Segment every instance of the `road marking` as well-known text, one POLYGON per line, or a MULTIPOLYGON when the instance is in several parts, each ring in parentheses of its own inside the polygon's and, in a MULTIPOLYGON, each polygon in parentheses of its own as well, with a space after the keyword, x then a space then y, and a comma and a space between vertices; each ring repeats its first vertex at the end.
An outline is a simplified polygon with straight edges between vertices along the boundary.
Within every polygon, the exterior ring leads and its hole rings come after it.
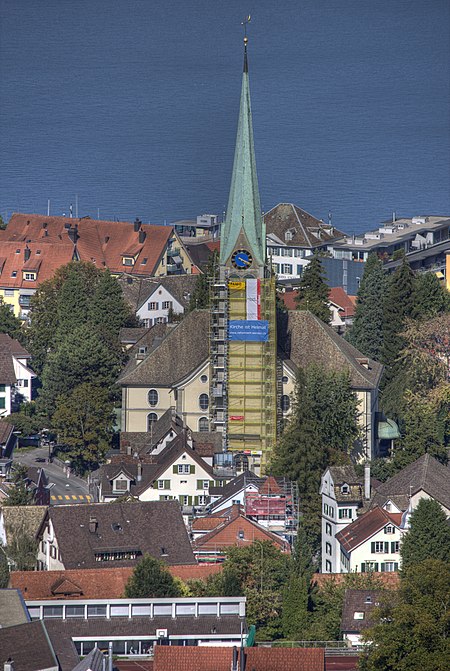
POLYGON ((72 495, 72 499, 75 500, 77 500, 77 496, 76 495, 72 495))
POLYGON ((51 497, 52 500, 57 500, 57 497, 53 495, 51 497))
POLYGON ((79 495, 79 497, 77 497, 81 500, 84 500, 84 496, 83 495, 79 495))
POLYGON ((70 496, 69 495, 65 495, 65 499, 68 500, 70 500, 70 496))
POLYGON ((63 499, 63 496, 62 495, 58 495, 58 499, 61 500, 63 499))

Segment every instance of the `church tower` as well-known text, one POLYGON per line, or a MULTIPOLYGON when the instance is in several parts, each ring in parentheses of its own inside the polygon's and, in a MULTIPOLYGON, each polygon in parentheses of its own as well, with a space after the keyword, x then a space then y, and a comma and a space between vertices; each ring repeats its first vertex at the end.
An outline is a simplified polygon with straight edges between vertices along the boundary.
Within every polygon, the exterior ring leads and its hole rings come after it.
POLYGON ((276 333, 275 280, 266 257, 266 244, 265 227, 262 219, 254 150, 247 53, 247 36, 244 40, 244 65, 237 135, 232 176, 226 218, 221 231, 220 262, 211 291, 211 414, 216 430, 223 432, 224 450, 254 456, 253 466, 263 472, 276 438, 277 416, 276 333))

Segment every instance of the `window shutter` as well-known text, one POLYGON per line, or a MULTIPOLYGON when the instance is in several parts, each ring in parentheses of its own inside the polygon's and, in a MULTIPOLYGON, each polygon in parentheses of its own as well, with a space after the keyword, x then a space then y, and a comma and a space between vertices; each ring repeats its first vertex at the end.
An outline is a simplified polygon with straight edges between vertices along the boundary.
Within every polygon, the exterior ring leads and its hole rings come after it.
POLYGON ((164 496, 162 495, 160 495, 159 498, 160 501, 163 501, 164 500, 164 496))
POLYGON ((164 485, 165 489, 170 489, 170 480, 164 480, 164 485))
POLYGON ((214 480, 210 480, 209 482, 209 486, 210 488, 215 486, 215 482, 214 480))
POLYGON ((183 505, 184 495, 179 495, 178 499, 179 497, 179 500, 180 504, 183 505))
POLYGON ((198 502, 199 498, 198 496, 194 496, 194 505, 197 506, 198 506, 198 502))
POLYGON ((155 480, 152 486, 154 489, 158 489, 158 482, 159 481, 155 480))
POLYGON ((394 570, 397 571, 399 570, 399 565, 398 563, 394 563, 394 570))
POLYGON ((188 496, 188 505, 191 506, 192 504, 192 496, 188 496))
POLYGON ((198 479, 197 480, 197 489, 203 489, 203 486, 202 488, 203 481, 198 479))
POLYGON ((366 566, 364 562, 361 565, 361 572, 364 573, 366 572, 366 566))
POLYGON ((385 563, 382 562, 381 565, 381 572, 385 572, 385 563))
POLYGON ((385 542, 384 545, 384 552, 387 553, 389 552, 389 542, 385 542))
POLYGON ((178 467, 177 465, 173 465, 173 473, 176 474, 178 473, 178 467))
POLYGON ((391 553, 395 553, 395 542, 391 542, 391 553))
POLYGON ((375 553, 375 542, 371 542, 371 553, 375 553))
POLYGON ((374 566, 374 571, 377 572, 378 572, 379 568, 379 565, 377 561, 374 566))
POLYGON ((190 474, 195 474, 195 465, 190 465, 190 474))

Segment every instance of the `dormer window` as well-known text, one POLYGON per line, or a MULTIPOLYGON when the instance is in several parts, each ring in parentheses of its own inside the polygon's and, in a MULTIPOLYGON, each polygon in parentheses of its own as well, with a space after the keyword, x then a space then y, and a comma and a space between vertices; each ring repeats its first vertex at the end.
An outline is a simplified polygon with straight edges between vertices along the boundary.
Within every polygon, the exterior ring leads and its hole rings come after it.
POLYGON ((393 525, 387 525, 384 529, 384 533, 387 534, 393 534, 395 530, 393 525))
POLYGON ((36 279, 36 273, 32 272, 24 272, 23 275, 24 280, 31 281, 35 281, 36 279))
POLYGON ((370 596, 366 596, 365 601, 366 604, 371 604, 372 602, 372 597, 370 596))
POLYGON ((293 237, 293 233, 290 229, 285 232, 285 241, 292 241, 293 237))
POLYGON ((350 489, 348 484, 343 484, 341 487, 341 493, 344 494, 348 494, 350 493, 350 489))
POLYGON ((128 479, 124 479, 118 478, 113 481, 113 487, 114 491, 119 492, 125 492, 129 490, 129 483, 128 479))
POLYGON ((124 256, 122 258, 122 264, 125 266, 133 266, 135 262, 134 257, 124 256))

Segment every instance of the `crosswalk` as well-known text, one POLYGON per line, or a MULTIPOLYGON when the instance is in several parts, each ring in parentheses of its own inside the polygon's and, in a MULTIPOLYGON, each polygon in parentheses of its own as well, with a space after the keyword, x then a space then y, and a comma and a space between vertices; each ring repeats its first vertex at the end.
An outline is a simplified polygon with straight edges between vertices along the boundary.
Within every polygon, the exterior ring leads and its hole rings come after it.
POLYGON ((54 503, 89 503, 92 501, 92 497, 89 495, 75 495, 51 495, 51 501, 54 503))

